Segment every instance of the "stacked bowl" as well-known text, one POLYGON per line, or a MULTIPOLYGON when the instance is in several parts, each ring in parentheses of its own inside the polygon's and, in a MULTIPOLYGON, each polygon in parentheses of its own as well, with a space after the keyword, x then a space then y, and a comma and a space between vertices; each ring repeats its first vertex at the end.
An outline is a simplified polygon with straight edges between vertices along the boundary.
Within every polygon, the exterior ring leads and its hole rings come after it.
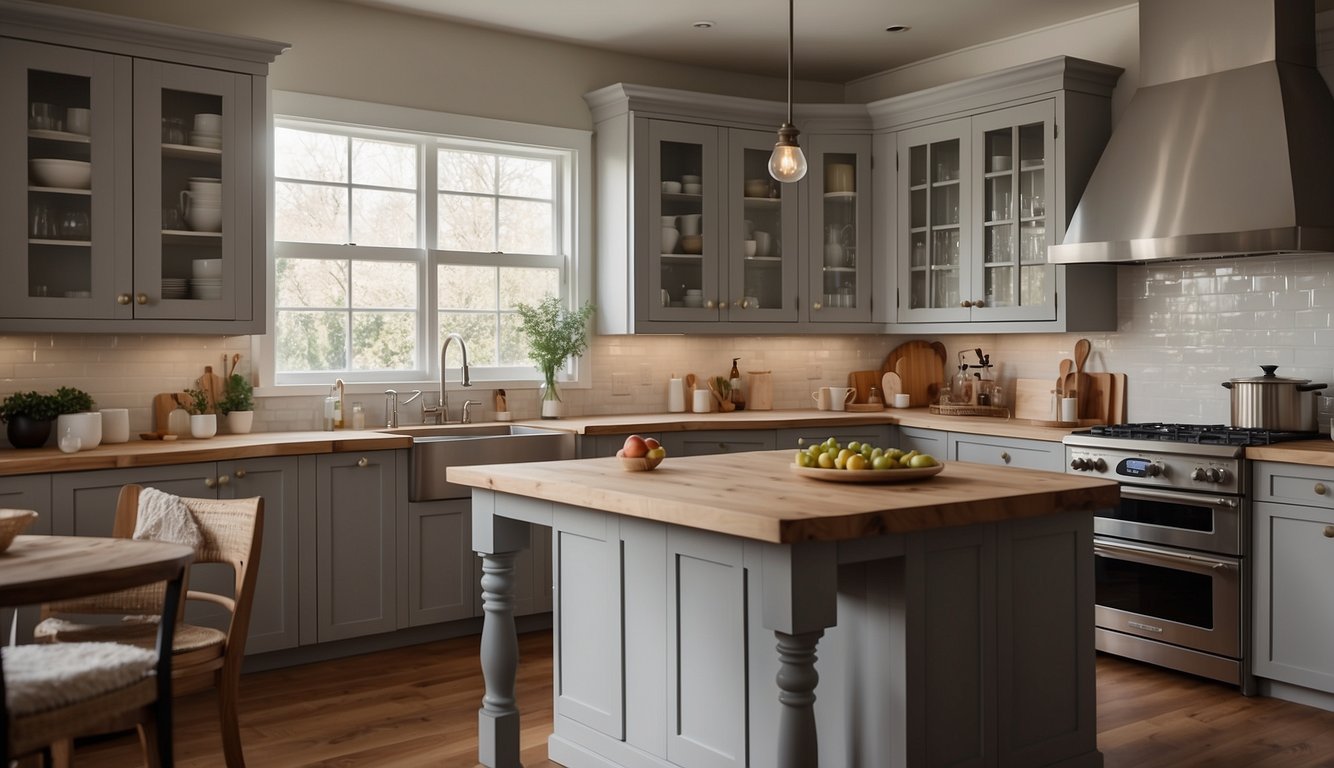
POLYGON ((195 146, 216 149, 222 149, 222 115, 207 113, 202 113, 194 115, 194 122, 191 134, 191 143, 195 146))
POLYGON ((181 205, 187 225, 194 231, 220 232, 222 222, 222 179, 209 177, 190 177, 189 182, 189 190, 181 192, 181 205))
POLYGON ((222 298, 222 259, 194 259, 192 263, 192 276, 190 280, 190 297, 194 299, 216 300, 222 298))

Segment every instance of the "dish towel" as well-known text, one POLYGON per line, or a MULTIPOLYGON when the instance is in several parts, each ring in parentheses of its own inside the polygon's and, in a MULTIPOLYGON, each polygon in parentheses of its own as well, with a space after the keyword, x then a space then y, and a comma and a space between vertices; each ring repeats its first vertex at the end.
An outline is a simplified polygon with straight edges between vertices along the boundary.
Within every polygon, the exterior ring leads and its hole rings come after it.
POLYGON ((140 492, 136 524, 132 538, 183 544, 197 551, 203 542, 203 535, 192 513, 180 497, 152 488, 143 488, 140 492))

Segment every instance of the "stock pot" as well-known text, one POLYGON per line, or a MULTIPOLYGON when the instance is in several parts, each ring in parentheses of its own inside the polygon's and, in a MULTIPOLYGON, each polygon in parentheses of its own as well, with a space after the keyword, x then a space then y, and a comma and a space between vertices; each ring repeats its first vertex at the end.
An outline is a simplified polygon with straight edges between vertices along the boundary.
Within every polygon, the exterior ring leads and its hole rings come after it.
POLYGON ((1262 365, 1263 376, 1231 379, 1221 385, 1231 390, 1231 426, 1282 431, 1315 431, 1316 398, 1309 393, 1326 388, 1326 383, 1313 384, 1308 380, 1275 376, 1276 365, 1262 365))

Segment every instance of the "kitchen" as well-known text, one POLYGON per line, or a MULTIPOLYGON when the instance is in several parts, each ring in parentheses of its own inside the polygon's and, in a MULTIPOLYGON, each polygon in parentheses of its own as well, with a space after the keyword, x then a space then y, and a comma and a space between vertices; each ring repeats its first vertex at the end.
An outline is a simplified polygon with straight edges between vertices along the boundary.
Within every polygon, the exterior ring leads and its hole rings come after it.
MULTIPOLYGON (((161 21, 289 41, 294 45, 271 69, 274 88, 586 129, 592 126, 582 95, 610 81, 642 82, 697 91, 703 82, 720 91, 781 96, 781 80, 672 65, 339 4, 308 3, 256 4, 219 9, 184 6, 154 10, 161 21), (438 71, 475 57, 501 63, 465 78, 435 79, 428 95, 415 86, 418 71, 438 71), (389 60, 372 47, 371 37, 422 42, 397 46, 408 60, 389 60), (543 55, 568 67, 533 68, 525 64, 543 55), (384 35, 366 36, 353 30, 382 29, 384 35)), ((1130 419, 1220 423, 1228 421, 1226 396, 1217 384, 1250 373, 1257 363, 1275 363, 1285 375, 1322 380, 1334 363, 1329 343, 1330 260, 1322 256, 1280 256, 1117 267, 1118 319, 1116 332, 1082 334, 1093 340, 1095 361, 1130 374, 1130 419)), ((567 388, 567 407, 572 414, 659 412, 665 404, 663 381, 683 369, 723 373, 730 358, 741 356, 744 370, 786 371, 775 383, 776 407, 802 407, 815 386, 839 384, 846 371, 874 367, 903 337, 860 334, 847 337, 707 337, 595 336, 585 360, 594 373, 589 388, 567 388)), ((200 366, 228 353, 253 354, 249 337, 7 335, 3 375, 19 388, 50 389, 64 384, 92 391, 100 405, 131 408, 135 432, 151 428, 146 402, 165 379, 191 382, 200 366)), ((1125 68, 1113 98, 1113 113, 1125 108, 1137 73, 1133 6, 857 80, 843 86, 798 82, 797 101, 866 101, 915 90, 1055 54, 1075 55, 1125 68)), ((1009 377, 1045 377, 1072 349, 1077 335, 1051 334, 943 335, 950 352, 985 347, 1009 377)), ((286 397, 260 387, 257 417, 260 431, 314 428, 318 423, 323 392, 286 397)), ((514 411, 522 418, 536 414, 535 390, 511 391, 514 411)), ((364 393, 373 421, 381 418, 380 397, 364 393)))

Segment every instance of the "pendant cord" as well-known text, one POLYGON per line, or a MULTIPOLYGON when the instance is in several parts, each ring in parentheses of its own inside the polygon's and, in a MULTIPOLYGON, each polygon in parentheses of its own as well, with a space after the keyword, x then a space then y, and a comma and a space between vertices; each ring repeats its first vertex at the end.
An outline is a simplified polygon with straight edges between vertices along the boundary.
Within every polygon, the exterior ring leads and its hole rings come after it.
POLYGON ((793 60, 794 38, 794 0, 789 0, 789 43, 788 58, 787 107, 787 124, 792 125, 793 83, 793 60))

